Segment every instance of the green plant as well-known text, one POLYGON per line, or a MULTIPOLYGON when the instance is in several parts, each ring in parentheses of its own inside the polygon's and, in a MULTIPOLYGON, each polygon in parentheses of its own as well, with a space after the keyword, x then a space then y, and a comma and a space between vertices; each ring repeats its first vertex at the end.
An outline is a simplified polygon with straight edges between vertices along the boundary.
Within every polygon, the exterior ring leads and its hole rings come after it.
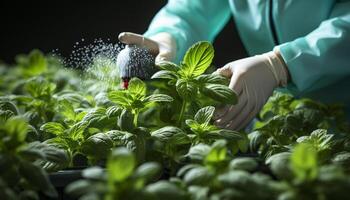
POLYGON ((151 162, 145 163, 137 167, 136 157, 131 152, 124 148, 118 148, 113 150, 108 160, 106 171, 100 168, 89 168, 83 171, 83 176, 87 179, 77 181, 71 184, 66 188, 67 192, 81 199, 93 198, 94 199, 133 199, 162 199, 166 196, 171 199, 175 199, 179 198, 184 199, 185 195, 184 192, 179 189, 173 184, 166 182, 151 183, 154 181, 161 175, 161 169, 159 164, 151 162))
POLYGON ((0 195, 2 199, 34 198, 38 198, 37 194, 33 191, 40 191, 50 197, 56 197, 57 195, 56 191, 50 182, 44 168, 51 169, 58 165, 65 165, 65 163, 59 163, 63 160, 67 160, 65 153, 53 146, 50 146, 46 144, 41 144, 37 142, 29 143, 25 142, 29 128, 28 122, 18 117, 9 117, 4 123, 0 125, 0 184, 1 190, 0 195))
POLYGON ((180 111, 178 117, 177 124, 181 125, 186 111, 186 107, 192 102, 196 102, 199 95, 203 95, 225 104, 235 104, 237 100, 235 93, 226 86, 227 82, 225 78, 215 74, 204 74, 212 62, 214 55, 214 50, 211 44, 207 42, 198 42, 191 47, 186 53, 183 60, 179 66, 173 63, 168 62, 164 62, 158 65, 162 70, 155 73, 152 77, 154 79, 167 79, 170 86, 175 88, 182 102, 180 111))
POLYGON ((307 143, 299 143, 292 149, 292 153, 280 153, 270 157, 267 162, 271 167, 272 171, 284 182, 279 182, 279 198, 296 199, 347 199, 346 190, 350 188, 350 183, 344 170, 340 167, 336 165, 322 164, 319 160, 317 150, 315 147, 307 143))
POLYGON ((212 120, 215 108, 221 104, 233 104, 237 101, 235 93, 227 87, 228 80, 216 74, 208 74, 213 58, 213 47, 207 42, 200 42, 190 47, 180 65, 164 61, 159 65, 160 71, 154 74, 152 80, 145 81, 135 78, 130 80, 129 88, 125 91, 119 87, 121 79, 115 78, 116 66, 112 60, 97 56, 89 66, 84 66, 87 70, 82 71, 64 68, 59 59, 36 50, 27 55, 20 55, 13 67, 0 62, 0 199, 38 199, 42 194, 53 198, 56 194, 46 174, 73 167, 84 167, 83 179, 70 185, 66 190, 81 199, 183 199, 206 200, 233 199, 347 199, 350 186, 350 145, 349 128, 342 106, 325 104, 308 99, 296 99, 290 95, 275 92, 259 114, 252 133, 222 129, 214 125, 212 120))
MULTIPOLYGON (((295 99, 288 94, 276 93, 265 106, 260 114, 260 120, 255 125, 255 131, 249 134, 250 140, 250 146, 252 150, 258 150, 267 158, 277 153, 289 150, 291 145, 295 144, 297 140, 301 141, 309 136, 311 132, 317 129, 324 129, 331 133, 336 133, 337 140, 343 140, 347 137, 341 133, 347 131, 346 125, 346 121, 338 105, 327 105, 307 99, 295 99)), ((317 139, 316 132, 310 137, 315 139, 308 140, 316 142, 317 139)), ((334 136, 328 135, 322 138, 329 141, 334 136)), ((323 137, 319 134, 320 139, 323 137)))
POLYGON ((187 126, 189 127, 193 134, 189 134, 193 144, 204 143, 211 143, 216 140, 221 139, 225 139, 231 143, 236 144, 238 140, 240 140, 244 139, 244 136, 238 132, 230 130, 225 129, 221 129, 210 123, 214 114, 215 108, 212 106, 208 106, 200 109, 198 111, 195 115, 193 120, 189 119, 185 121, 187 126))
POLYGON ((157 103, 164 102, 170 102, 174 99, 168 95, 162 94, 153 94, 146 97, 146 84, 138 78, 134 78, 130 80, 129 85, 127 90, 121 90, 113 91, 109 92, 108 96, 110 100, 126 110, 131 111, 134 117, 133 122, 135 127, 138 127, 138 117, 140 112, 151 105, 152 103, 159 102, 157 103))
MULTIPOLYGON (((189 147, 200 143, 207 144, 211 144, 220 139, 224 139, 228 141, 231 150, 235 151, 231 153, 236 153, 235 149, 240 149, 244 151, 243 143, 238 143, 246 139, 243 134, 233 131, 219 128, 215 126, 211 123, 215 108, 212 106, 208 106, 198 110, 198 111, 195 115, 193 120, 187 119, 186 123, 191 130, 183 130, 177 127, 173 126, 166 126, 162 128, 156 130, 150 133, 152 137, 156 141, 155 148, 159 151, 165 156, 178 163, 180 163, 182 158, 187 152, 189 147)), ((173 162, 166 165, 171 169, 173 169, 173 162)))

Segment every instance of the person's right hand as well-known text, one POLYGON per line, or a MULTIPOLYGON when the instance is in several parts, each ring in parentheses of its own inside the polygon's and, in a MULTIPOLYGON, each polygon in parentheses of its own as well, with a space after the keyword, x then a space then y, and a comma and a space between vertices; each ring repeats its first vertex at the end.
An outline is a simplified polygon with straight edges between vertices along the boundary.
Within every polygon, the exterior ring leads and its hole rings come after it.
POLYGON ((150 52, 150 53, 156 57, 155 62, 167 61, 171 61, 175 58, 176 52, 176 44, 175 40, 169 33, 163 32, 157 34, 148 38, 145 37, 141 35, 129 32, 121 32, 118 37, 120 42, 121 42, 128 45, 134 45, 147 48, 150 52))

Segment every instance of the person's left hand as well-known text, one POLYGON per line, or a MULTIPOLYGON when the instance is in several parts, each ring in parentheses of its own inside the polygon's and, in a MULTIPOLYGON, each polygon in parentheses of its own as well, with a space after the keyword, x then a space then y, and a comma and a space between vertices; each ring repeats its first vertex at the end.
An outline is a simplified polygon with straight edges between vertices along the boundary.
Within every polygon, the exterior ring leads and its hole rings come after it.
POLYGON ((234 130, 239 130, 243 128, 255 117, 272 94, 274 89, 279 86, 286 86, 289 75, 287 68, 278 50, 276 50, 263 54, 234 61, 227 64, 223 67, 214 72, 231 79, 229 87, 237 93, 238 97, 238 104, 231 106, 227 106, 223 108, 219 108, 216 112, 214 118, 217 126, 234 130))

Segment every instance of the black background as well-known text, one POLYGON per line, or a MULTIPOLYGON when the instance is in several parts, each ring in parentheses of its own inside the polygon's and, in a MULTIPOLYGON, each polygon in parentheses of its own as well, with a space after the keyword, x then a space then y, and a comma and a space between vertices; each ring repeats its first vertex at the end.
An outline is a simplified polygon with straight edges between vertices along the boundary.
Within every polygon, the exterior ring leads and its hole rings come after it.
MULTIPOLYGON (((113 42, 116 42, 118 33, 125 31, 129 31, 139 33, 144 33, 154 15, 162 6, 166 4, 167 0, 126 0, 122 1, 118 0, 110 1, 75 1, 49 1, 41 2, 37 1, 33 2, 23 1, 10 1, 0 3, 0 59, 12 64, 14 56, 20 53, 28 53, 32 48, 37 48, 45 52, 51 52, 56 48, 62 56, 68 56, 71 52, 75 43, 83 38, 85 39, 85 43, 91 43, 96 38, 109 39, 113 42)), ((244 57, 246 53, 237 33, 232 18, 224 29, 218 36, 214 43, 216 51, 215 63, 218 67, 230 61, 244 57)))

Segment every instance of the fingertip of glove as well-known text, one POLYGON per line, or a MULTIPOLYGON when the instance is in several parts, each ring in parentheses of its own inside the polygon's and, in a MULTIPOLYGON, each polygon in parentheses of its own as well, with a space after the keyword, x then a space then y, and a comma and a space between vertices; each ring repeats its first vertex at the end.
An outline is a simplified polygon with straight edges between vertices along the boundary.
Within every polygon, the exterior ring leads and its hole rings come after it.
POLYGON ((167 61, 167 59, 166 58, 161 56, 157 56, 155 60, 155 64, 159 64, 165 61, 167 61))
POLYGON ((118 40, 122 41, 124 39, 127 34, 126 32, 121 32, 118 36, 118 40))
POLYGON ((218 69, 213 73, 229 78, 230 78, 232 74, 231 70, 229 68, 223 67, 218 69))
MULTIPOLYGON (((128 44, 139 43, 140 37, 140 35, 130 32, 121 32, 118 36, 118 40, 123 43, 126 44, 128 44)), ((141 37, 142 39, 142 36, 141 37)))

